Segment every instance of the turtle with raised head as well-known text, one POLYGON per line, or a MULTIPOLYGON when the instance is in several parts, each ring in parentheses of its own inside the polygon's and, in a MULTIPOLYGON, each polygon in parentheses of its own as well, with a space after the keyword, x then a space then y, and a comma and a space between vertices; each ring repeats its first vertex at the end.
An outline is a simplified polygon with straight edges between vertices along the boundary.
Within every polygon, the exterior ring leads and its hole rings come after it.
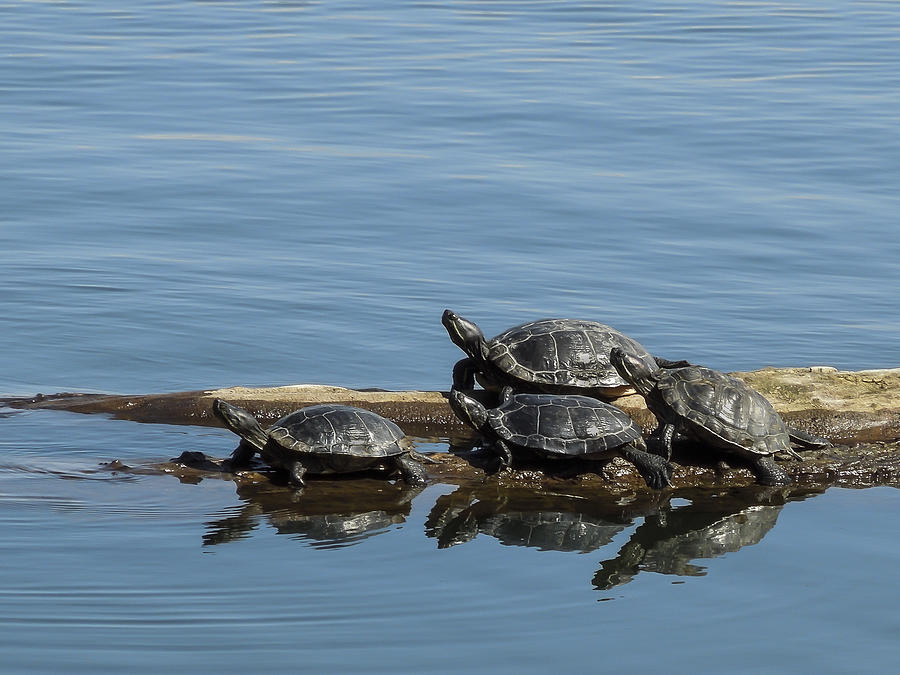
POLYGON ((246 466, 257 451, 270 466, 287 471, 293 484, 303 486, 305 474, 353 473, 381 466, 397 470, 405 481, 412 485, 426 484, 426 473, 421 461, 431 461, 414 451, 412 442, 395 423, 371 411, 346 405, 322 404, 303 408, 282 417, 266 430, 248 411, 217 398, 213 404, 213 412, 228 428, 243 439, 232 455, 232 467, 246 466))
POLYGON ((673 439, 676 433, 695 440, 716 450, 741 457, 750 464, 760 483, 766 485, 782 485, 791 483, 791 478, 773 459, 774 454, 783 452, 799 458, 791 446, 791 439, 806 446, 821 447, 829 442, 789 428, 765 397, 742 381, 719 371, 694 365, 672 369, 664 369, 649 365, 645 359, 620 348, 612 348, 611 361, 617 372, 637 390, 659 422, 654 438, 662 447, 667 459, 671 457, 673 439))
POLYGON ((457 362, 453 370, 453 387, 472 391, 476 380, 486 389, 498 390, 505 386, 511 386, 518 392, 573 394, 610 399, 632 392, 631 387, 610 364, 609 355, 612 348, 620 347, 639 357, 652 367, 672 367, 689 365, 684 361, 675 362, 651 356, 637 341, 602 323, 575 319, 544 319, 517 325, 488 340, 476 324, 447 309, 443 313, 442 322, 452 341, 466 353, 467 357, 457 362))
POLYGON ((514 453, 523 449, 542 458, 594 460, 608 459, 613 451, 617 452, 636 467, 650 488, 661 489, 668 485, 671 474, 671 465, 660 456, 647 452, 640 428, 622 409, 593 398, 577 395, 514 393, 511 387, 503 387, 500 405, 489 409, 460 389, 450 391, 450 406, 459 419, 481 433, 498 456, 501 467, 511 466, 514 453))

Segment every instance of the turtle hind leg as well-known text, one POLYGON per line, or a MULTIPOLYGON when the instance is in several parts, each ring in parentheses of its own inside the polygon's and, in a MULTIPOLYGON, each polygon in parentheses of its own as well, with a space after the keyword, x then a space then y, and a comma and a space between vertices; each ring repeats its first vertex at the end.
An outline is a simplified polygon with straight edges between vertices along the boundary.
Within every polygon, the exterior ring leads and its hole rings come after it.
POLYGON ((425 485, 427 482, 427 473, 423 464, 407 454, 397 456, 396 467, 399 470, 404 481, 410 485, 425 485))
POLYGON ((787 485, 793 482, 789 474, 780 467, 770 455, 760 457, 752 463, 752 468, 760 484, 765 485, 787 485))
POLYGON ((664 457, 640 450, 630 445, 626 445, 619 450, 623 457, 635 466, 649 487, 659 490, 671 485, 670 481, 672 470, 671 464, 664 457))
POLYGON ((425 454, 420 453, 414 450, 409 450, 408 453, 409 457, 418 462, 423 463, 432 464, 436 465, 441 463, 440 461, 436 460, 429 456, 425 454))
POLYGON ((827 439, 820 437, 814 435, 799 429, 788 427, 788 433, 791 441, 805 449, 821 449, 829 447, 832 445, 827 439))

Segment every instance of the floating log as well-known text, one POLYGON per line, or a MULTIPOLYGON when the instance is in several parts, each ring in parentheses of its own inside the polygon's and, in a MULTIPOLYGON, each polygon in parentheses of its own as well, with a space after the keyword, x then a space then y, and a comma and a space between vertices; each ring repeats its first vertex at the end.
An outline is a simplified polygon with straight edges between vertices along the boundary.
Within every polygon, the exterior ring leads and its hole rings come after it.
MULTIPOLYGON (((124 395, 61 393, 23 398, 0 398, 0 405, 24 409, 52 409, 83 413, 104 413, 120 419, 149 423, 219 426, 211 411, 212 400, 221 398, 247 409, 264 422, 270 422, 300 407, 320 403, 340 403, 367 408, 393 420, 412 436, 449 438, 471 436, 471 431, 455 418, 448 405, 446 391, 388 391, 377 389, 358 390, 326 385, 292 385, 288 386, 252 388, 243 387, 144 395, 124 395)), ((828 367, 774 368, 734 373, 768 398, 789 424, 828 438, 836 444, 900 440, 900 369, 842 371, 828 367)), ((656 422, 638 395, 619 397, 615 402, 648 430, 656 422)))
MULTIPOLYGON (((156 423, 219 426, 211 411, 212 401, 218 397, 248 409, 266 424, 297 408, 318 403, 342 403, 370 409, 397 422, 409 435, 421 439, 441 439, 449 442, 453 453, 431 453, 438 463, 428 468, 431 480, 455 483, 494 481, 501 485, 551 484, 560 481, 586 482, 613 491, 647 490, 632 465, 617 457, 603 464, 568 462, 550 472, 546 467, 524 466, 487 477, 480 453, 470 451, 475 434, 456 419, 449 407, 446 392, 357 390, 317 384, 259 388, 234 387, 223 389, 131 396, 69 393, 0 399, 2 405, 22 409, 52 409, 83 413, 105 413, 119 419, 156 423)), ((781 464, 797 483, 806 485, 859 487, 900 484, 900 369, 843 371, 827 367, 773 369, 733 373, 765 395, 790 425, 829 439, 835 447, 803 453, 804 461, 786 461, 781 464)), ((736 463, 728 468, 700 450, 688 448, 675 454, 673 487, 753 485, 752 472, 736 463)), ((189 453, 180 460, 147 467, 189 480, 208 476, 231 477, 227 462, 189 453)), ((656 424, 640 396, 630 395, 614 401, 647 430, 656 424)), ((493 394, 480 392, 485 399, 493 394)))

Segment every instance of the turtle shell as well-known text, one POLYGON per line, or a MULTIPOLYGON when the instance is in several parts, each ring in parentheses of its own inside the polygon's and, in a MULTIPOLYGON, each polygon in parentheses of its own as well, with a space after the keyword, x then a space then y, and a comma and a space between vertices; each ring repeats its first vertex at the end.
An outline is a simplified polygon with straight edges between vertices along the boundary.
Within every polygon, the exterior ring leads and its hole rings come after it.
POLYGON ((544 319, 515 326, 498 335, 488 342, 488 360, 502 372, 517 380, 539 386, 566 387, 581 389, 614 389, 628 387, 628 383, 620 377, 610 362, 609 354, 613 347, 618 347, 645 360, 652 369, 657 369, 656 361, 638 342, 607 325, 590 321, 570 319, 544 319))
POLYGON ((790 450, 790 441, 786 425, 768 400, 741 380, 711 369, 695 366, 659 371, 658 388, 663 402, 696 436, 716 446, 750 456, 767 455, 790 450))
POLYGON ((287 450, 324 455, 345 455, 376 458, 396 456, 407 450, 401 442, 405 437, 403 431, 394 423, 369 410, 344 405, 322 404, 306 407, 291 413, 275 422, 268 430, 269 438, 287 450))
POLYGON ((527 394, 516 394, 496 408, 487 411, 488 423, 498 437, 515 445, 543 452, 548 455, 577 456, 604 452, 641 439, 640 427, 623 411, 612 405, 588 397, 575 395, 527 394))

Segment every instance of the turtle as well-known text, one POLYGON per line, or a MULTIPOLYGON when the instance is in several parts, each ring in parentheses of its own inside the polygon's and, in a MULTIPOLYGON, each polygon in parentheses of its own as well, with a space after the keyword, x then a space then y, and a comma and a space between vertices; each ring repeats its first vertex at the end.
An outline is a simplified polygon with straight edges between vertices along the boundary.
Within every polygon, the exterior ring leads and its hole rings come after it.
POLYGON ((520 392, 588 395, 596 398, 611 399, 633 392, 630 386, 609 363, 610 349, 618 346, 638 356, 652 367, 674 367, 690 365, 685 361, 672 361, 654 357, 638 342, 609 326, 598 322, 575 319, 543 319, 517 325, 488 340, 476 324, 447 309, 443 312, 442 322, 452 340, 468 357, 456 362, 453 371, 453 387, 466 390, 474 389, 475 377, 485 389, 498 390, 507 385, 520 392))
POLYGON ((398 470, 407 484, 423 486, 426 482, 426 474, 421 462, 432 461, 413 450, 412 442, 395 423, 371 411, 347 405, 321 404, 301 408, 279 419, 267 429, 263 428, 255 417, 246 410, 220 399, 214 399, 213 412, 233 432, 243 439, 232 455, 232 467, 247 466, 257 451, 265 461, 276 468, 286 470, 293 484, 302 488, 305 474, 351 473, 381 466, 398 470))
POLYGON ((460 487, 453 493, 439 496, 426 519, 426 534, 437 539, 438 548, 447 548, 471 541, 480 533, 494 537, 505 545, 535 547, 544 550, 591 552, 608 544, 631 523, 631 519, 622 515, 623 507, 607 509, 606 500, 586 500, 581 496, 542 491, 505 489, 488 495, 484 490, 460 487))
POLYGON ((508 386, 501 390, 500 404, 494 408, 487 408, 476 399, 458 388, 450 391, 450 406, 459 419, 481 433, 498 457, 501 468, 512 465, 512 449, 523 449, 544 458, 594 460, 607 459, 612 451, 617 451, 635 466, 650 487, 659 490, 670 484, 671 466, 664 458, 648 452, 640 428, 623 410, 601 400, 579 395, 516 393, 508 386))
POLYGON ((736 455, 749 462, 759 482, 764 485, 785 485, 792 482, 790 477, 772 458, 777 453, 787 453, 799 459, 791 444, 792 440, 808 447, 828 446, 828 441, 788 427, 766 398, 743 381, 719 371, 695 365, 671 369, 652 367, 640 354, 631 354, 620 348, 612 348, 611 361, 617 372, 637 390, 659 422, 653 438, 667 460, 671 458, 673 438, 676 432, 721 452, 736 455))

